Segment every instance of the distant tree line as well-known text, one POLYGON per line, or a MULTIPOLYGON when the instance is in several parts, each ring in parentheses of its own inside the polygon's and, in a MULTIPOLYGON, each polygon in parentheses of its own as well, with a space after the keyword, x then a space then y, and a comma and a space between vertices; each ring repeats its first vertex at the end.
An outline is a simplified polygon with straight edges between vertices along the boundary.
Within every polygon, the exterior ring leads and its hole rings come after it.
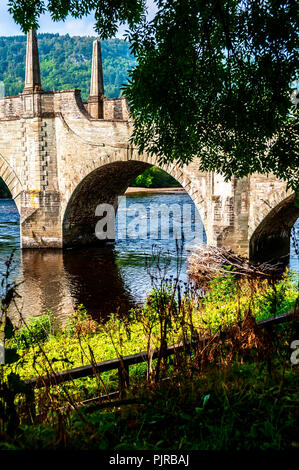
POLYGON ((136 187, 158 188, 169 187, 179 187, 180 185, 177 180, 176 180, 170 175, 164 171, 157 167, 154 166, 149 168, 135 179, 134 183, 131 184, 131 186, 136 187))
MULTIPOLYGON (((77 88, 81 89, 83 100, 87 99, 89 95, 92 49, 92 43, 95 37, 74 36, 45 33, 38 35, 38 42, 42 84, 44 90, 56 90, 77 88)), ((101 41, 105 92, 106 98, 119 97, 121 93, 121 86, 127 82, 127 72, 136 62, 129 49, 129 44, 120 38, 101 41)), ((0 81, 4 81, 6 95, 16 95, 21 92, 24 86, 26 43, 26 35, 0 37, 0 81)))

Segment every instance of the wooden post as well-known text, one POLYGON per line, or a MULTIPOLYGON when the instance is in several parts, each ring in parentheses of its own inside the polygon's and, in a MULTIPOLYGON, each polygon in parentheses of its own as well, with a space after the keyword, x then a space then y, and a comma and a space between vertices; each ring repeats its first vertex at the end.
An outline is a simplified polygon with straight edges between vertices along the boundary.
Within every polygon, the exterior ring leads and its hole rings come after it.
POLYGON ((25 394, 25 401, 28 415, 31 419, 32 424, 33 423, 36 417, 36 413, 35 400, 34 388, 28 386, 25 394))
POLYGON ((120 399, 124 398, 127 389, 129 385, 129 367, 121 358, 121 363, 118 368, 119 382, 119 387, 120 399))

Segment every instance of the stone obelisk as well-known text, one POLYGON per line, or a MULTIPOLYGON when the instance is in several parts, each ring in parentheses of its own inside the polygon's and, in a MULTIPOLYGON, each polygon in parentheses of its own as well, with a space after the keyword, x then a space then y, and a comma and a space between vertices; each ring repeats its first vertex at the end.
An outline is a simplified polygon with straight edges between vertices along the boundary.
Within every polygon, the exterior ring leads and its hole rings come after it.
POLYGON ((102 65, 101 50, 101 45, 99 40, 95 40, 93 43, 92 68, 91 74, 91 78, 90 95, 88 99, 88 110, 90 115, 96 119, 103 119, 104 115, 103 111, 104 91, 104 86, 102 65))
POLYGON ((41 83, 40 71, 38 49, 36 32, 34 30, 30 30, 27 34, 26 64, 25 81, 24 93, 31 93, 42 90, 41 83))

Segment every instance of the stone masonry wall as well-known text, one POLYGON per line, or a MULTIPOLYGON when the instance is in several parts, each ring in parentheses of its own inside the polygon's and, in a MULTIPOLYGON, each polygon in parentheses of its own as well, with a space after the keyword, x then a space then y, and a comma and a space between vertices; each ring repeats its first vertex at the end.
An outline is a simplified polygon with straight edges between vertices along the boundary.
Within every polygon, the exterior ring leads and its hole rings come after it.
MULTIPOLYGON (((195 159, 190 165, 180 168, 171 163, 161 166, 156 158, 145 154, 141 155, 129 143, 133 123, 130 119, 127 102, 124 98, 104 99, 104 119, 94 119, 89 115, 77 89, 57 92, 43 92, 25 93, 18 96, 0 99, 0 175, 7 184, 15 200, 21 216, 21 239, 23 248, 63 247, 64 223, 69 227, 66 214, 75 214, 79 222, 77 229, 72 224, 72 230, 79 234, 80 230, 90 234, 95 221, 93 215, 87 214, 86 210, 93 211, 97 200, 116 200, 118 195, 123 193, 131 178, 148 165, 158 165, 179 181, 194 202, 204 223, 209 244, 230 248, 242 254, 248 254, 250 242, 257 232, 266 234, 260 228, 271 211, 292 194, 287 191, 285 183, 272 176, 254 175, 241 179, 232 178, 228 183, 219 174, 199 172, 199 160, 195 159), (92 220, 89 227, 83 225, 92 220)), ((296 211, 289 215, 285 211, 290 220, 296 216, 296 211)))

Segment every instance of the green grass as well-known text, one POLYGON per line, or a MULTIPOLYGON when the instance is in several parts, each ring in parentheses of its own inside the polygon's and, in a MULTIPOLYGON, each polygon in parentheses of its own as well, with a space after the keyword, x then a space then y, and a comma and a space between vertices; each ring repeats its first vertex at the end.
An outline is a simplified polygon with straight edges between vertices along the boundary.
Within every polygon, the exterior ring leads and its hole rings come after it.
MULTIPOLYGON (((30 320, 28 325, 12 332, 6 344, 16 356, 4 368, 5 379, 15 387, 14 400, 20 422, 11 439, 2 439, 0 448, 41 449, 56 448, 83 449, 169 449, 225 450, 244 449, 248 450, 287 449, 297 447, 296 434, 298 375, 296 367, 290 364, 290 342, 295 338, 291 326, 276 326, 270 338, 261 333, 255 334, 242 326, 242 321, 250 314, 257 320, 285 313, 293 307, 298 297, 298 287, 293 276, 287 273, 277 283, 238 281, 231 272, 225 277, 219 277, 211 283, 211 289, 204 299, 198 299, 193 291, 175 293, 169 284, 153 290, 142 308, 129 311, 126 319, 112 315, 108 323, 99 325, 91 318, 82 306, 61 330, 55 327, 55 317, 51 314, 30 320), (221 331, 227 327, 231 337, 210 346, 206 351, 196 347, 191 355, 185 354, 162 363, 159 379, 146 380, 147 363, 130 367, 130 388, 127 395, 137 403, 102 410, 79 408, 78 412, 69 412, 64 408, 70 401, 74 403, 119 389, 117 371, 108 372, 99 376, 80 379, 63 385, 35 391, 36 407, 41 423, 28 421, 21 379, 33 377, 130 354, 161 346, 165 341, 169 344, 205 334, 221 331)), ((158 366, 155 361, 152 365, 155 374, 158 366)))
POLYGON ((9 443, 0 443, 0 448, 35 449, 57 449, 61 448, 95 450, 197 450, 284 450, 298 447, 296 430, 298 390, 298 374, 293 370, 286 371, 281 390, 282 365, 276 360, 276 377, 271 377, 265 368, 261 370, 256 364, 242 365, 236 363, 221 369, 212 367, 203 374, 194 371, 191 377, 180 374, 173 376, 170 382, 163 382, 153 388, 145 387, 130 392, 129 396, 137 398, 136 403, 105 410, 80 409, 86 422, 75 412, 65 418, 64 441, 61 441, 57 422, 21 426, 18 435, 9 443))
MULTIPOLYGON (((97 362, 140 352, 147 349, 148 327, 152 328, 153 347, 159 347, 160 335, 159 309, 167 307, 172 298, 172 289, 168 285, 161 291, 153 291, 143 308, 132 310, 125 321, 112 314, 109 321, 104 325, 99 325, 91 319, 82 305, 63 329, 55 330, 55 317, 51 314, 29 320, 28 326, 20 329, 8 343, 10 347, 16 347, 21 359, 7 368, 26 379, 49 371, 44 359, 44 352, 56 371, 88 364, 92 361, 90 349, 97 362), (43 353, 37 341, 42 342, 43 353)), ((183 324, 190 338, 190 324, 203 334, 216 332, 220 327, 242 320, 249 307, 257 321, 287 312, 292 308, 298 297, 298 288, 288 272, 284 277, 273 286, 263 282, 254 286, 254 295, 252 295, 252 286, 247 280, 237 284, 233 276, 217 278, 211 285, 212 289, 202 301, 189 295, 183 296, 180 304, 175 296, 171 306, 172 312, 167 313, 169 320, 167 339, 168 345, 181 340, 183 324)))

